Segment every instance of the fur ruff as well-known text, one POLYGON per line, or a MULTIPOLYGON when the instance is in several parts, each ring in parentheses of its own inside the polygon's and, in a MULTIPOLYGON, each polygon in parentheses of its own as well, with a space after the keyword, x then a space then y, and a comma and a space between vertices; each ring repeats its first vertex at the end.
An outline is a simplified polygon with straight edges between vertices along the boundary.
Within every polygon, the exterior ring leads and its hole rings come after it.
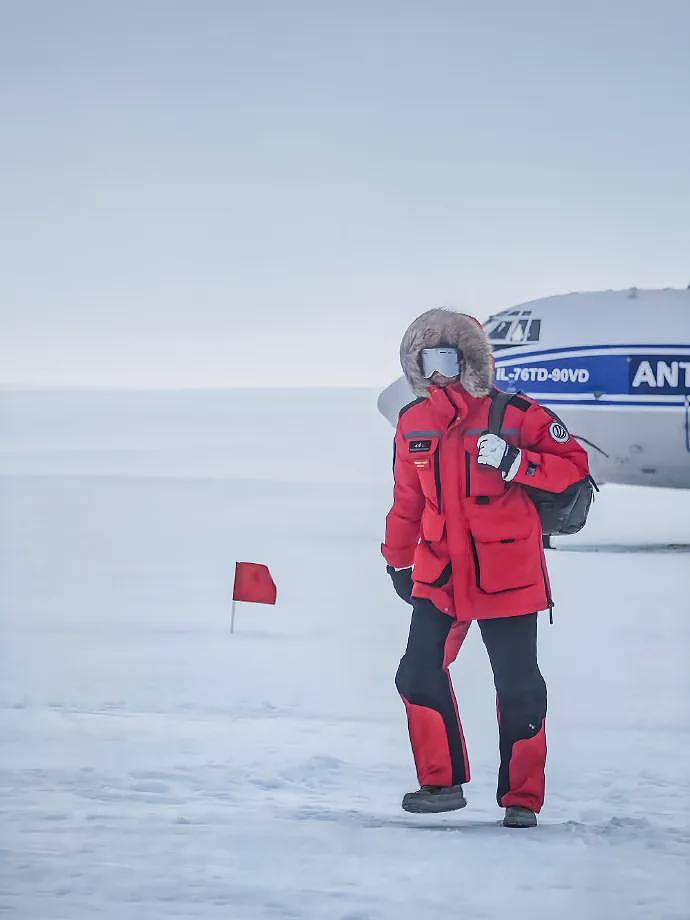
POLYGON ((417 317, 407 329, 402 339, 400 350, 400 359, 403 372, 415 395, 428 398, 429 381, 423 376, 421 366, 421 352, 423 348, 431 348, 445 345, 458 348, 462 353, 464 359, 459 382, 470 395, 480 397, 488 395, 493 385, 494 377, 491 348, 483 328, 474 317, 445 308, 434 308, 417 317))

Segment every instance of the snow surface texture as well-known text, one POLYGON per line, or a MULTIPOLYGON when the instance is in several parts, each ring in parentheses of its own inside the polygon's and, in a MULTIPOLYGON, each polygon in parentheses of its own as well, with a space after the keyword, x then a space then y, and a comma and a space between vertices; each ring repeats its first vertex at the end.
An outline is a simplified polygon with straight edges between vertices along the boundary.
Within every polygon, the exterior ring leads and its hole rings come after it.
MULTIPOLYGON (((549 558, 556 601, 555 626, 541 618, 540 655, 549 690, 548 800, 538 830, 520 832, 501 828, 495 798, 497 739, 491 671, 475 627, 453 670, 473 768, 466 810, 446 816, 408 816, 400 810, 400 796, 416 786, 403 712, 392 681, 406 637, 409 614, 392 590, 378 549, 390 496, 391 430, 376 412, 373 391, 144 393, 6 393, 0 399, 1 578, 0 649, 0 915, 46 920, 193 918, 317 918, 321 920, 426 920, 430 918, 687 918, 690 914, 688 785, 690 557, 686 552, 551 552, 549 558), (268 562, 279 587, 278 606, 239 605, 236 636, 229 636, 230 593, 235 559, 268 562)), ((602 491, 587 529, 567 545, 690 543, 690 494, 609 486, 602 491)))

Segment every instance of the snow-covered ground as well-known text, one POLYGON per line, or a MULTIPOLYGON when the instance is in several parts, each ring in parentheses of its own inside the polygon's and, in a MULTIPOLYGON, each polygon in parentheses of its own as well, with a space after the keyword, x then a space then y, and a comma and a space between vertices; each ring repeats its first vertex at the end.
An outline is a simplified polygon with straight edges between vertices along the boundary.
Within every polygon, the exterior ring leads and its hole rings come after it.
MULTIPOLYGON (((202 918, 317 918, 321 920, 427 920, 438 918, 580 918, 680 920, 689 916, 690 555, 680 549, 655 552, 551 552, 549 558, 556 601, 555 624, 542 619, 539 651, 550 694, 547 802, 537 831, 503 830, 494 798, 497 744, 491 671, 475 628, 453 669, 473 770, 468 809, 448 816, 414 817, 400 811, 400 796, 416 785, 394 674, 406 637, 408 609, 392 592, 378 548, 389 499, 391 431, 377 413, 372 390, 267 392, 115 393, 4 393, 0 399, 0 552, 0 914, 36 920, 202 918), (278 606, 240 605, 237 634, 229 636, 230 593, 235 559, 267 562, 279 586, 278 606)), ((690 543, 690 493, 608 487, 603 490, 580 544, 690 543)))

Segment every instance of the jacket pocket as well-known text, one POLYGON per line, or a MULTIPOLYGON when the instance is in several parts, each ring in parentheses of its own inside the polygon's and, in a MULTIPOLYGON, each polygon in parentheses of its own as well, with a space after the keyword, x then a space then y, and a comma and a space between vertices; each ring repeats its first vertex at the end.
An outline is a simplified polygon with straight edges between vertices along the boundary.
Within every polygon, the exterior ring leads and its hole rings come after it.
POLYGON ((529 587, 541 580, 541 556, 534 535, 523 537, 506 537, 487 540, 471 534, 471 540, 476 572, 477 587, 489 594, 529 587))
POLYGON ((452 572, 452 568, 449 556, 445 551, 439 554, 435 552, 433 547, 426 543, 420 543, 417 547, 415 554, 413 572, 413 581, 425 585, 435 587, 442 587, 449 582, 452 572))
POLYGON ((437 512, 428 502, 423 511, 421 524, 423 536, 425 540, 433 542, 440 542, 443 538, 445 523, 445 517, 437 512))
POLYGON ((501 495, 506 491, 506 485, 497 469, 478 463, 478 436, 464 436, 464 476, 465 480, 464 497, 473 497, 486 496, 493 497, 501 495))

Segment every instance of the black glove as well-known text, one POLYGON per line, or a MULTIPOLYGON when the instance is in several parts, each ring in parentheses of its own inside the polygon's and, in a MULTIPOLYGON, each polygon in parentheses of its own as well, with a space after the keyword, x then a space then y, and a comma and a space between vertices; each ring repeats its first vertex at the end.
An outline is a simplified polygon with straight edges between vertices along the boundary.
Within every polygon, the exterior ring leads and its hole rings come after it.
POLYGON ((392 580, 394 588, 399 597, 407 603, 412 605, 412 590, 413 586, 412 571, 412 567, 404 568, 396 571, 394 567, 387 565, 386 569, 392 580))

